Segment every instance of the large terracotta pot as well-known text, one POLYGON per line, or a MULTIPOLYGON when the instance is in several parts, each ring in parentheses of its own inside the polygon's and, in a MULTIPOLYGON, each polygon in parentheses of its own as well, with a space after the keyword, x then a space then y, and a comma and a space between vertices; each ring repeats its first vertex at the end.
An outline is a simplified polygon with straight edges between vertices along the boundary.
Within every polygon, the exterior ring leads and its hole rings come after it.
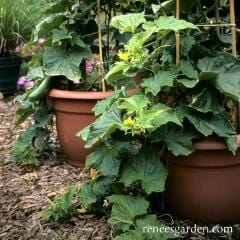
MULTIPOLYGON (((227 224, 240 222, 240 152, 235 157, 228 151, 224 142, 220 139, 211 137, 194 144, 195 152, 186 157, 174 157, 173 155, 167 154, 166 159, 169 170, 169 174, 166 187, 166 203, 170 211, 184 218, 190 219, 197 222, 208 223, 206 224, 212 223, 227 224)), ((240 139, 238 134, 238 139, 240 139)))
POLYGON ((84 166, 86 156, 93 150, 91 149, 84 149, 84 142, 81 138, 76 136, 76 133, 90 124, 96 119, 92 110, 98 100, 103 100, 109 96, 114 92, 93 92, 71 91, 60 90, 52 89, 49 94, 55 112, 56 118, 56 123, 58 135, 60 142, 61 147, 64 153, 66 154, 68 163, 74 166, 80 167, 84 166))

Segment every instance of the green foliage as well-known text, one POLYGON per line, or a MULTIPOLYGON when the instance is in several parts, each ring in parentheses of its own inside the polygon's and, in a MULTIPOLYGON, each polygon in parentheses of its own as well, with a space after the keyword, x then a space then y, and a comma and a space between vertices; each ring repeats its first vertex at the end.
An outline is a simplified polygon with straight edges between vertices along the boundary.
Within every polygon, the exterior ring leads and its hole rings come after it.
POLYGON ((121 105, 119 107, 120 109, 124 109, 130 114, 135 113, 133 112, 138 112, 142 110, 147 107, 150 103, 149 99, 143 95, 135 95, 131 97, 123 99, 123 101, 121 105))
POLYGON ((166 144, 168 150, 174 154, 176 156, 183 155, 181 156, 186 156, 190 154, 194 151, 192 144, 192 139, 199 137, 199 134, 198 134, 193 131, 186 131, 186 130, 176 126, 168 125, 164 125, 166 126, 163 126, 154 133, 153 138, 155 142, 162 142, 166 144))
POLYGON ((78 133, 78 136, 82 136, 87 143, 84 147, 89 148, 91 147, 100 140, 103 140, 108 138, 111 134, 113 132, 122 124, 121 113, 117 103, 114 103, 110 109, 102 114, 95 123, 90 126, 90 130, 91 134, 89 134, 86 136, 83 134, 86 133, 84 129, 78 133))
POLYGON ((81 72, 79 66, 83 59, 89 58, 91 56, 89 50, 85 48, 80 48, 80 47, 71 50, 73 51, 69 54, 66 53, 65 50, 59 47, 51 47, 46 49, 44 53, 43 62, 44 68, 45 66, 46 74, 49 76, 64 76, 68 79, 74 81, 78 81, 81 77, 81 72))
POLYGON ((194 109, 200 112, 205 113, 211 112, 216 113, 218 113, 222 111, 223 110, 218 98, 217 95, 216 91, 209 89, 205 88, 207 89, 204 89, 199 93, 197 95, 193 95, 192 97, 192 101, 189 106, 194 109))
POLYGON ((119 156, 125 149, 131 150, 132 147, 131 144, 117 141, 112 145, 103 145, 98 147, 95 152, 91 153, 86 159, 86 166, 89 167, 95 166, 94 167, 99 170, 97 171, 102 174, 100 175, 109 176, 118 176, 121 160, 119 156))
MULTIPOLYGON (((40 162, 39 161, 39 157, 41 153, 46 147, 46 142, 48 142, 50 130, 49 132, 49 125, 52 120, 52 113, 46 107, 44 103, 42 103, 38 106, 38 110, 34 114, 35 122, 29 126, 25 131, 15 142, 12 149, 11 154, 18 164, 23 165, 33 165, 38 166, 40 162)), ((33 112, 33 107, 30 103, 23 107, 19 109, 17 113, 21 115, 17 123, 20 124, 33 112)))
POLYGON ((128 230, 131 226, 132 225, 134 225, 134 221, 137 216, 145 215, 149 206, 149 202, 147 201, 142 197, 136 197, 124 195, 113 195, 109 197, 108 198, 109 202, 113 204, 112 208, 111 217, 108 222, 112 225, 116 225, 116 227, 124 231, 124 232, 128 230))
MULTIPOLYGON (((120 6, 124 8, 130 7, 134 13, 115 17, 111 25, 128 38, 118 55, 120 60, 113 64, 105 79, 111 84, 129 80, 139 72, 143 77, 136 94, 128 96, 125 91, 118 91, 112 96, 102 102, 98 102, 94 110, 97 117, 96 121, 77 134, 86 141, 86 147, 96 146, 96 150, 87 157, 87 166, 91 168, 90 172, 92 179, 86 182, 79 191, 78 203, 87 211, 96 210, 109 213, 109 223, 112 227, 114 240, 144 240, 173 239, 179 237, 172 230, 167 233, 151 233, 143 231, 144 227, 149 226, 161 228, 165 226, 154 213, 152 198, 153 194, 163 192, 168 171, 161 161, 167 151, 176 156, 187 156, 194 151, 192 141, 210 136, 217 136, 225 140, 229 150, 235 155, 237 149, 236 132, 230 121, 228 109, 225 103, 227 96, 231 101, 239 100, 240 95, 239 91, 240 79, 239 74, 240 62, 221 50, 228 48, 217 38, 210 39, 210 31, 204 29, 200 30, 192 23, 170 17, 175 7, 175 1, 166 1, 159 3, 147 1, 128 1, 122 0, 120 6), (181 60, 179 65, 175 65, 175 33, 181 31, 181 60), (145 6, 145 13, 138 11, 141 6, 145 6), (154 15, 147 14, 154 11, 154 15)), ((208 20, 208 12, 201 5, 200 1, 184 1, 180 3, 185 17, 193 22, 201 20, 208 20)))
MULTIPOLYGON (((99 54, 96 50, 97 29, 98 30, 96 17, 97 13, 96 5, 96 1, 89 2, 74 0, 59 0, 55 1, 47 0, 34 1, 26 0, 8 1, 2 0, 0 6, 7 11, 6 15, 11 18, 18 11, 17 7, 19 3, 19 14, 25 19, 30 20, 32 15, 37 15, 36 19, 38 23, 34 22, 35 27, 33 30, 32 37, 29 42, 21 47, 21 56, 31 58, 28 64, 28 72, 26 78, 34 82, 34 86, 25 92, 21 100, 22 106, 18 112, 21 115, 18 123, 22 122, 32 115, 35 123, 24 133, 19 138, 14 146, 13 153, 18 162, 24 162, 24 164, 37 163, 37 159, 40 153, 44 148, 34 146, 35 139, 47 140, 48 131, 46 126, 39 126, 39 121, 35 117, 34 113, 38 111, 40 103, 45 101, 48 93, 51 88, 55 88, 69 90, 99 90, 101 87, 101 77, 99 77, 100 67, 98 58, 95 59, 93 54, 99 54), (29 3, 31 11, 29 13, 25 3, 29 3), (87 60, 91 66, 89 71, 87 71, 87 60), (29 104, 29 107, 23 107, 29 104), (44 6, 40 5, 44 3, 44 6), (38 5, 39 9, 36 9, 38 5)), ((1 47, 5 48, 5 39, 1 37, 3 24, 0 16, 0 55, 1 53, 1 47)), ((106 14, 102 16, 107 19, 111 14, 112 6, 110 9, 107 2, 103 4, 106 14)), ((11 33, 16 39, 21 38, 18 33, 12 33, 9 29, 16 30, 9 26, 3 33, 11 33)), ((103 38, 106 33, 110 43, 110 27, 107 31, 103 31, 103 38)), ((33 26, 31 25, 29 36, 31 33, 33 26)), ((49 107, 45 104, 46 112, 49 107)), ((25 25, 21 22, 21 29, 25 25)), ((14 41, 14 49, 17 44, 14 41)), ((13 20, 17 23, 17 18, 13 20)), ((9 22, 14 21, 10 18, 9 22)), ((108 52, 111 50, 109 45, 108 52)), ((29 25, 26 26, 29 31, 29 25)))
POLYGON ((142 24, 146 22, 145 18, 144 17, 144 13, 132 13, 134 14, 129 14, 117 16, 112 19, 111 22, 111 26, 118 29, 120 33, 122 33, 129 32, 134 33, 138 27, 142 24))
POLYGON ((162 87, 166 86, 171 87, 173 86, 174 76, 171 72, 167 71, 158 71, 154 76, 146 79, 145 78, 142 84, 142 87, 144 87, 146 93, 150 92, 151 93, 155 96, 159 93, 162 88, 162 87))
POLYGON ((159 160, 159 157, 153 153, 144 152, 140 152, 137 156, 135 156, 134 160, 130 161, 129 163, 123 171, 121 177, 120 181, 124 183, 124 185, 128 187, 129 186, 133 183, 136 182, 140 182, 141 185, 144 191, 148 194, 152 193, 153 192, 163 192, 165 188, 164 185, 167 175, 167 171, 164 166, 159 160))
POLYGON ((106 177, 100 177, 96 180, 88 181, 90 182, 85 182, 84 184, 81 188, 78 194, 78 197, 79 201, 83 207, 87 209, 91 207, 91 205, 97 202, 98 201, 110 192, 111 186, 111 185, 113 182, 113 178, 108 176, 106 177))
MULTIPOLYGON (((177 32, 177 31, 189 29, 196 29, 195 25, 194 25, 183 20, 178 20, 173 17, 161 16, 154 21, 147 21, 144 17, 143 13, 138 14, 133 14, 118 16, 113 19, 113 26, 119 30, 120 32, 129 31, 128 24, 132 24, 133 28, 130 31, 134 33, 128 42, 124 46, 125 51, 123 54, 119 54, 119 56, 122 61, 115 63, 108 73, 107 72, 106 78, 109 83, 114 83, 119 80, 123 78, 129 78, 134 76, 141 70, 148 69, 149 64, 155 60, 159 49, 167 47, 165 46, 158 46, 159 39, 160 39, 168 34, 173 31, 177 32), (148 54, 147 43, 151 40, 151 45, 156 45, 154 50, 149 56, 148 54), (153 42, 152 37, 156 36, 156 32, 158 36, 153 42), (135 20, 134 25, 131 22, 138 17, 139 21, 135 20), (126 28, 122 27, 125 26, 126 28)), ((168 74, 167 72, 159 72, 155 82, 153 84, 150 80, 145 82, 145 84, 149 83, 149 89, 155 88, 160 89, 162 86, 171 84, 173 76, 168 74), (157 82, 157 78, 159 78, 161 73, 167 75, 167 78, 163 84, 157 82)), ((161 77, 165 77, 164 75, 161 77)))
POLYGON ((63 221, 67 219, 69 219, 69 217, 76 215, 76 209, 74 208, 74 204, 76 197, 78 187, 76 186, 72 186, 74 187, 70 187, 68 191, 62 196, 60 197, 58 196, 54 198, 54 201, 53 201, 48 209, 42 212, 42 215, 48 219, 55 222, 63 221))

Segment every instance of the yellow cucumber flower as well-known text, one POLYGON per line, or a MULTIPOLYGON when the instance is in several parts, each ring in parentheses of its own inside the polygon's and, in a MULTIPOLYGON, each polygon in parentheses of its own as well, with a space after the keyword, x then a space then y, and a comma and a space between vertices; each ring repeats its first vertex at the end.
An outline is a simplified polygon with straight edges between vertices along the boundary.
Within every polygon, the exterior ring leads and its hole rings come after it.
POLYGON ((95 168, 91 168, 90 171, 90 175, 92 180, 93 180, 97 179, 98 175, 98 173, 96 169, 95 168))
POLYGON ((123 124, 126 125, 134 125, 134 120, 130 117, 128 117, 128 118, 124 120, 123 124))
POLYGON ((124 61, 128 61, 129 57, 127 53, 124 53, 119 50, 118 55, 119 58, 124 61))

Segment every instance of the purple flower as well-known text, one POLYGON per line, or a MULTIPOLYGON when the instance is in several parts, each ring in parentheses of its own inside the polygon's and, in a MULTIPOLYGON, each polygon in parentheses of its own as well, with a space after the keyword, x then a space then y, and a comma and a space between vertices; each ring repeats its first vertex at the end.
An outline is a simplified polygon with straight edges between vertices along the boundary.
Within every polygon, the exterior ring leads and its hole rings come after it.
POLYGON ((29 89, 33 87, 34 86, 34 82, 32 81, 26 81, 24 84, 24 89, 29 89))
POLYGON ((87 74, 91 73, 94 69, 94 61, 88 60, 86 60, 86 72, 87 74))
POLYGON ((27 79, 26 76, 21 76, 18 80, 18 82, 17 82, 20 88, 23 89, 29 89, 33 87, 34 83, 34 82, 27 79))
POLYGON ((42 37, 38 39, 38 43, 39 45, 43 45, 45 43, 46 39, 42 37))
POLYGON ((17 45, 15 49, 16 54, 17 53, 20 53, 21 51, 21 45, 17 45))
POLYGON ((18 86, 19 84, 21 86, 25 84, 26 81, 28 81, 26 77, 25 76, 21 76, 18 80, 17 84, 18 82, 18 86))

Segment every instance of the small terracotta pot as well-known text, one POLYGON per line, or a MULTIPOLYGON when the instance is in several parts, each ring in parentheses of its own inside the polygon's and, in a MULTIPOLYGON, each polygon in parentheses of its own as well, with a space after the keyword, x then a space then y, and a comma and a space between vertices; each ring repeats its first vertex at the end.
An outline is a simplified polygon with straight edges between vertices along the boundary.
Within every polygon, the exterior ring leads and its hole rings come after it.
MULTIPOLYGON (((230 152, 228 150, 225 144, 221 139, 210 137, 212 138, 207 138, 194 144, 195 150, 192 154, 186 157, 175 157, 171 154, 167 154, 166 159, 169 171, 166 187, 166 204, 170 211, 180 216, 197 222, 201 222, 207 224, 224 224, 239 223, 240 219, 240 152, 235 156, 230 152)), ((240 135, 237 135, 239 145, 240 135)))
MULTIPOLYGON (((96 119, 92 110, 95 105, 97 101, 102 100, 108 97, 114 93, 113 91, 105 92, 97 92, 75 91, 68 91, 62 90, 52 89, 49 93, 50 100, 56 116, 56 123, 57 131, 61 147, 64 153, 66 154, 68 163, 74 166, 80 167, 84 167, 85 163, 85 159, 87 155, 93 151, 93 148, 89 149, 84 148, 85 143, 81 138, 76 136, 76 133, 92 123, 96 119)), ((134 94, 138 89, 129 90, 129 94, 134 94)))

